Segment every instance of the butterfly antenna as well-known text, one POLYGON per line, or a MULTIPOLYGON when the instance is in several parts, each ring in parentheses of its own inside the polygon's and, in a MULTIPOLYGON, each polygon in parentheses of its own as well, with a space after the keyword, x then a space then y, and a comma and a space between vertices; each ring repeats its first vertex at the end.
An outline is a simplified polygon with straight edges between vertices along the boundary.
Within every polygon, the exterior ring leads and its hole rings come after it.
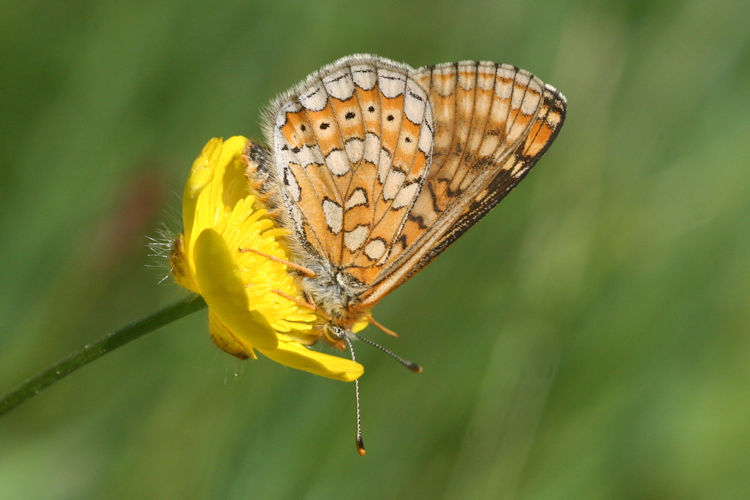
POLYGON ((416 363, 406 360, 384 347, 378 344, 371 340, 359 335, 360 334, 355 333, 354 335, 357 339, 378 349, 388 355, 413 372, 418 373, 422 373, 422 367, 416 363))
MULTIPOLYGON (((359 381, 357 378, 355 381, 356 422, 356 445, 357 451, 361 456, 365 455, 366 451, 364 446, 362 433, 361 429, 360 408, 359 385, 359 381)), ((352 361, 356 362, 354 350, 350 341, 347 337, 343 337, 350 351, 351 355, 352 361)))

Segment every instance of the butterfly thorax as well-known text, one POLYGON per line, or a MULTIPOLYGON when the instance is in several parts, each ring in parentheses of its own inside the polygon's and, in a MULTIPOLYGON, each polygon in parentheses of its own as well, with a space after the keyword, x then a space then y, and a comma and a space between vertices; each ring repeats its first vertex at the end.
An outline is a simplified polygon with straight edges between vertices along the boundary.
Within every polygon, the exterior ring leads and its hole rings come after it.
POLYGON ((313 277, 304 277, 300 279, 300 284, 303 291, 308 300, 317 307, 323 317, 332 324, 349 330, 354 323, 361 319, 363 312, 359 305, 360 301, 359 297, 364 287, 360 282, 344 271, 327 263, 317 263, 311 266, 317 275, 313 277))

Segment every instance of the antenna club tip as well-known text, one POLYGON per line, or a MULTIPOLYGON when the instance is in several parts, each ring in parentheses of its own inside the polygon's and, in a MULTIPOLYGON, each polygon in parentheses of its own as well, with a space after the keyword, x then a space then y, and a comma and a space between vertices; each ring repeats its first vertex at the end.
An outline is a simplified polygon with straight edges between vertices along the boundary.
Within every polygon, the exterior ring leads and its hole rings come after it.
POLYGON ((358 452, 360 456, 364 456, 366 453, 362 438, 358 436, 356 443, 357 452, 358 452))
POLYGON ((421 366, 415 363, 410 363, 408 366, 408 367, 412 372, 417 373, 422 373, 423 369, 421 366))

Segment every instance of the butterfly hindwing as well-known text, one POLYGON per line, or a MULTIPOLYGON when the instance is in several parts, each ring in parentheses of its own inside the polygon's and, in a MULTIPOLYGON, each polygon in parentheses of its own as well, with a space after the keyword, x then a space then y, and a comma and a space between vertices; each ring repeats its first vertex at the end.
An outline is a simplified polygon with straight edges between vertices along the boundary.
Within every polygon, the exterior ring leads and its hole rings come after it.
POLYGON ((408 214, 426 178, 432 146, 432 119, 427 94, 409 75, 411 68, 372 56, 357 56, 344 59, 324 68, 283 96, 273 107, 272 139, 278 176, 296 237, 317 257, 344 271, 363 284, 371 282, 394 258, 389 250, 399 236, 408 214))

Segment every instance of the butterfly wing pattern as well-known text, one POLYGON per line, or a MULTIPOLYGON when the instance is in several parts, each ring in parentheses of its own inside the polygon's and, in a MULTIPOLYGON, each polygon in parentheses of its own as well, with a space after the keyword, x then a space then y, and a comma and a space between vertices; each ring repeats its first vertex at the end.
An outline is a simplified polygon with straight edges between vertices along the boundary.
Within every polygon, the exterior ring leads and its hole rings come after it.
POLYGON ((428 93, 434 116, 436 134, 427 181, 414 206, 404 233, 412 243, 403 259, 391 273, 385 273, 369 292, 367 302, 374 303, 420 270, 490 210, 523 178, 551 144, 563 123, 566 109, 565 96, 527 71, 509 65, 486 62, 465 61, 421 68, 415 72, 415 78, 428 93))
POLYGON ((421 269, 492 208, 527 174, 553 141, 564 120, 566 105, 563 95, 528 72, 512 66, 486 62, 449 63, 417 69, 376 56, 356 55, 344 58, 316 72, 271 103, 265 123, 266 138, 273 144, 271 151, 254 144, 247 152, 249 177, 270 197, 270 206, 277 209, 279 223, 290 230, 289 246, 296 261, 316 273, 300 280, 307 297, 334 324, 346 330, 384 296, 421 269))

